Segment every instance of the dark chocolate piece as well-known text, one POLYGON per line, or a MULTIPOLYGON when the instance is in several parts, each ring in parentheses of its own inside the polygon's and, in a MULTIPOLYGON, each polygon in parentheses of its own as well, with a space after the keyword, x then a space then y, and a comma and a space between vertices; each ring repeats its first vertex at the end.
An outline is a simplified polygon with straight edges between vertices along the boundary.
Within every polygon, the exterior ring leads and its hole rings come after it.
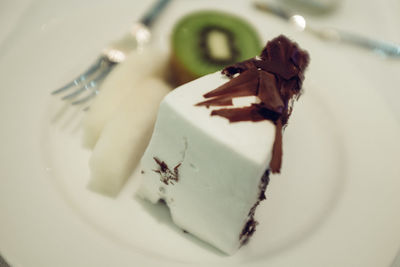
POLYGON ((156 157, 154 157, 155 162, 159 165, 159 169, 153 171, 160 174, 160 179, 164 184, 169 185, 170 182, 173 186, 174 185, 173 181, 178 182, 179 180, 179 170, 178 170, 181 164, 182 163, 177 164, 173 169, 174 170, 170 170, 168 166, 165 162, 160 160, 156 157))
POLYGON ((269 170, 267 170, 263 175, 261 178, 259 186, 259 194, 258 199, 254 205, 252 207, 249 212, 247 221, 243 228, 243 229, 239 237, 240 243, 241 245, 245 245, 256 230, 256 225, 257 227, 258 223, 254 218, 256 210, 256 209, 260 203, 262 201, 266 199, 265 192, 270 179, 269 176, 269 170))
POLYGON ((293 100, 297 100, 301 93, 302 84, 304 79, 304 72, 309 63, 309 56, 307 52, 299 48, 297 44, 289 40, 286 36, 281 35, 268 42, 266 46, 261 53, 260 58, 253 58, 227 67, 221 72, 225 75, 231 78, 231 80, 219 87, 205 94, 206 100, 196 104, 198 106, 233 106, 232 99, 236 97, 249 96, 257 96, 262 103, 252 105, 248 107, 236 108, 224 108, 213 110, 210 114, 227 118, 231 122, 268 120, 273 121, 276 126, 276 131, 270 166, 272 173, 279 173, 282 159, 282 130, 286 125, 292 111, 293 100))
POLYGON ((269 166, 272 173, 280 173, 280 171, 282 160, 282 153, 283 155, 282 146, 282 124, 281 120, 277 120, 276 127, 275 136, 273 145, 272 154, 273 155, 270 162, 270 166, 269 166))

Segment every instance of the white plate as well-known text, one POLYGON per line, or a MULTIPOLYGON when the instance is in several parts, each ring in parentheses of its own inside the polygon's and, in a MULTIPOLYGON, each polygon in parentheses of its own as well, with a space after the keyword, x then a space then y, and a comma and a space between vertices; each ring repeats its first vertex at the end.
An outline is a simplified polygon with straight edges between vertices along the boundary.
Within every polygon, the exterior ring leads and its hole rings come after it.
POLYGON ((175 2, 159 20, 155 30, 156 43, 167 50, 168 34, 173 24, 181 15, 201 7, 224 9, 246 16, 252 23, 260 25, 259 30, 265 41, 283 32, 296 40, 311 53, 312 59, 305 86, 305 93, 297 104, 285 136, 283 174, 273 177, 267 191, 267 199, 258 210, 257 215, 260 224, 252 241, 233 256, 229 257, 178 229, 172 223, 167 210, 160 206, 154 206, 134 198, 135 181, 130 181, 116 200, 94 194, 85 188, 88 178, 87 162, 89 153, 81 148, 79 123, 82 113, 65 106, 58 100, 49 96, 49 92, 78 73, 93 59, 104 43, 118 36, 133 17, 137 17, 151 4, 128 1, 72 1, 61 3, 47 0, 33 2, 25 18, 3 45, 0 54, 0 70, 2 85, 0 92, 0 115, 3 126, 0 132, 1 147, 0 154, 0 251, 13 266, 144 266, 156 264, 160 266, 178 266, 190 263, 203 266, 233 266, 245 264, 253 266, 389 266, 399 248, 400 204, 400 167, 398 159, 400 129, 398 123, 387 109, 379 94, 362 75, 337 52, 323 49, 320 43, 292 31, 279 21, 254 11, 243 1, 233 5, 223 1, 175 2))

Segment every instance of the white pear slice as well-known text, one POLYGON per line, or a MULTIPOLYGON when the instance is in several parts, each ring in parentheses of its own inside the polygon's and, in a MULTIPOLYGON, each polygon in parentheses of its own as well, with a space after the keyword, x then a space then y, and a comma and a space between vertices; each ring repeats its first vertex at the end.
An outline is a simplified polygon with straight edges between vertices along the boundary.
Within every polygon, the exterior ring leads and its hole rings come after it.
POLYGON ((150 76, 160 76, 165 71, 167 63, 167 55, 154 49, 147 48, 145 49, 132 52, 123 63, 120 63, 109 75, 100 88, 100 94, 94 100, 84 120, 83 127, 83 146, 92 149, 95 145, 105 124, 112 116, 116 109, 129 92, 136 91, 136 98, 140 98, 140 89, 135 88, 139 82, 150 76))
POLYGON ((91 173, 91 179, 89 183, 89 188, 94 191, 111 196, 115 196, 120 190, 123 185, 132 172, 142 156, 151 136, 159 105, 162 99, 172 88, 160 79, 153 78, 149 78, 136 86, 136 89, 125 95, 118 108, 107 122, 95 146, 89 162, 91 173))

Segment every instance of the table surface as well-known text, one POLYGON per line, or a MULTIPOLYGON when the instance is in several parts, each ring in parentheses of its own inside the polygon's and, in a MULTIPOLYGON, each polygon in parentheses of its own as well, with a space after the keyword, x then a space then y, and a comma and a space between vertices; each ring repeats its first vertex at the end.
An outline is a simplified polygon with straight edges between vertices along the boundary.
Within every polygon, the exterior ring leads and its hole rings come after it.
MULTIPOLYGON (((331 26, 361 33, 367 36, 372 36, 380 38, 384 40, 390 40, 400 44, 400 35, 398 31, 398 27, 385 27, 386 23, 393 23, 393 21, 375 20, 370 17, 377 6, 382 5, 382 1, 377 0, 366 2, 362 0, 342 0, 341 5, 333 14, 317 17, 310 17, 308 21, 321 26, 331 26), (363 5, 362 9, 358 8, 363 5)), ((387 81, 391 80, 392 86, 381 88, 382 95, 400 123, 400 105, 397 104, 400 97, 400 75, 398 75, 400 60, 396 62, 385 60, 360 49, 349 47, 342 47, 350 56, 349 60, 360 62, 359 69, 367 76, 374 76, 373 83, 378 87, 382 84, 388 84, 387 81)), ((9 0, 2 0, 0 3, 0 49, 3 42, 18 24, 20 19, 29 6, 34 0, 21 0, 17 1, 9 0)), ((394 14, 400 14, 400 2, 395 0, 389 0, 384 2, 394 14)), ((400 252, 394 261, 392 267, 400 267, 400 252)), ((0 267, 9 266, 0 255, 0 267)), ((397 16, 397 25, 400 25, 400 17, 397 16)))

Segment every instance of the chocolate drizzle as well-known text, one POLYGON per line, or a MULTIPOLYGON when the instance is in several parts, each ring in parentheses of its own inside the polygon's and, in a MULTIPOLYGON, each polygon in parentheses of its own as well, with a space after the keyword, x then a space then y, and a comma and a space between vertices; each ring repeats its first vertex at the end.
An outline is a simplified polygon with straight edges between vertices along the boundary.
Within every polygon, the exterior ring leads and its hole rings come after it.
POLYGON ((221 73, 231 78, 228 82, 202 96, 208 100, 195 104, 198 106, 233 106, 232 99, 236 97, 249 96, 257 96, 261 102, 247 107, 235 108, 223 108, 212 110, 211 115, 221 116, 226 118, 231 122, 271 120, 276 126, 276 132, 270 165, 270 169, 272 173, 279 173, 281 168, 282 148, 282 130, 286 125, 291 114, 293 101, 298 99, 301 93, 302 84, 304 79, 304 72, 309 63, 309 56, 307 52, 299 48, 297 44, 289 40, 286 36, 281 35, 267 43, 259 58, 254 58, 226 67, 221 73))

